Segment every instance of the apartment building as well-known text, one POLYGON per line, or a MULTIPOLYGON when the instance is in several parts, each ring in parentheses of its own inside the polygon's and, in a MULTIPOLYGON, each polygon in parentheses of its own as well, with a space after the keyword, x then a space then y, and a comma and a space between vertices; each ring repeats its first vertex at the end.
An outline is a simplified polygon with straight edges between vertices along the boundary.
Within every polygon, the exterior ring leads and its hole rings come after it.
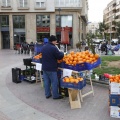
POLYGON ((116 38, 117 37, 116 30, 115 22, 116 22, 120 21, 120 18, 118 16, 120 15, 119 11, 120 7, 119 3, 120 5, 120 0, 112 0, 107 6, 103 12, 103 20, 104 20, 106 25, 110 27, 108 28, 110 29, 106 30, 106 33, 109 33, 111 38, 112 40, 112 38, 116 38))
POLYGON ((70 43, 72 47, 75 47, 77 42, 80 41, 86 37, 87 13, 88 15, 88 0, 0 0, 0 49, 13 49, 13 45, 16 43, 20 43, 25 41, 29 43, 34 42, 45 37, 49 38, 49 36, 53 34, 57 36, 60 41, 61 33, 61 29, 67 26, 69 31, 69 33, 70 43))
POLYGON ((87 26, 87 33, 91 33, 95 34, 99 28, 99 23, 95 22, 89 22, 87 26))

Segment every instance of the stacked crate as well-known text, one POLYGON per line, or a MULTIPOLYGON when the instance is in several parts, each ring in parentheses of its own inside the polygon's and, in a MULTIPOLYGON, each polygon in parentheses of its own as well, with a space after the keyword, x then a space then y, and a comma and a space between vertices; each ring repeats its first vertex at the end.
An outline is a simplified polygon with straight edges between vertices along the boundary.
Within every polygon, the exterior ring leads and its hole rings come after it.
POLYGON ((110 84, 110 88, 109 101, 110 107, 110 116, 116 118, 120 118, 120 83, 112 82, 110 82, 109 86, 110 84))

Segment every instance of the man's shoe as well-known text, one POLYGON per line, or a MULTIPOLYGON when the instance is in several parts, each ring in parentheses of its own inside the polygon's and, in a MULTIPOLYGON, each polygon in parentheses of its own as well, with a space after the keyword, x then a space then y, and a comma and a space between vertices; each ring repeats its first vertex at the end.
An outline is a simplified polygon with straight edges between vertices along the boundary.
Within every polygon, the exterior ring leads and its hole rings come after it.
POLYGON ((63 96, 60 96, 56 98, 52 98, 55 99, 63 99, 63 96))
POLYGON ((48 96, 47 95, 46 99, 50 98, 52 95, 48 96))

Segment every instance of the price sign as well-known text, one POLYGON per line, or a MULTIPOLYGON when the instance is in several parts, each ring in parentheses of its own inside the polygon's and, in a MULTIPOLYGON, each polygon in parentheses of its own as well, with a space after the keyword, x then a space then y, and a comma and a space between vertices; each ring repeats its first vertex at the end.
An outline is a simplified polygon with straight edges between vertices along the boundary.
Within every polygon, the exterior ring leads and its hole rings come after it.
POLYGON ((36 70, 37 70, 41 71, 42 69, 42 64, 40 63, 36 63, 36 70))
POLYGON ((68 77, 72 75, 72 70, 68 69, 63 69, 63 77, 68 76, 68 77))

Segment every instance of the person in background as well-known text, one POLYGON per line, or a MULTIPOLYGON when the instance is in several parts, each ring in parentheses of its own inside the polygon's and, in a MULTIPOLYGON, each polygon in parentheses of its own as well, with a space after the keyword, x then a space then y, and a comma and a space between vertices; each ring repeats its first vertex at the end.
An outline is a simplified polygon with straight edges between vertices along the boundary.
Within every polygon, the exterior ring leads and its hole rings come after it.
POLYGON ((41 50, 43 46, 43 40, 41 39, 39 40, 38 41, 35 45, 34 48, 35 55, 39 55, 37 54, 41 53, 41 50))
POLYGON ((101 51, 101 47, 103 43, 102 41, 101 41, 98 47, 99 54, 101 51))
POLYGON ((82 40, 82 48, 83 52, 86 46, 86 44, 85 40, 82 40))
POLYGON ((22 45, 24 54, 26 54, 29 46, 30 45, 26 42, 25 41, 22 45))
POLYGON ((106 42, 102 43, 101 48, 102 53, 104 50, 106 52, 105 55, 107 55, 107 45, 109 43, 106 42))
POLYGON ((32 54, 34 51, 34 43, 32 41, 29 45, 29 52, 31 49, 32 54))
POLYGON ((51 97, 52 95, 53 99, 60 99, 64 98, 60 95, 59 96, 58 85, 59 81, 58 83, 57 71, 58 67, 57 66, 57 60, 59 60, 63 58, 64 57, 64 53, 59 51, 57 47, 55 46, 57 42, 57 40, 56 36, 52 35, 51 35, 48 43, 44 45, 41 51, 42 55, 42 65, 43 75, 44 81, 45 91, 45 95, 47 99, 51 97), (51 89, 52 86, 52 90, 51 89), (50 92, 52 91, 52 93, 50 92))
POLYGON ((109 54, 110 52, 109 51, 113 52, 112 53, 113 56, 115 54, 114 49, 114 47, 113 49, 111 43, 110 45, 110 40, 107 45, 107 49, 109 54))

